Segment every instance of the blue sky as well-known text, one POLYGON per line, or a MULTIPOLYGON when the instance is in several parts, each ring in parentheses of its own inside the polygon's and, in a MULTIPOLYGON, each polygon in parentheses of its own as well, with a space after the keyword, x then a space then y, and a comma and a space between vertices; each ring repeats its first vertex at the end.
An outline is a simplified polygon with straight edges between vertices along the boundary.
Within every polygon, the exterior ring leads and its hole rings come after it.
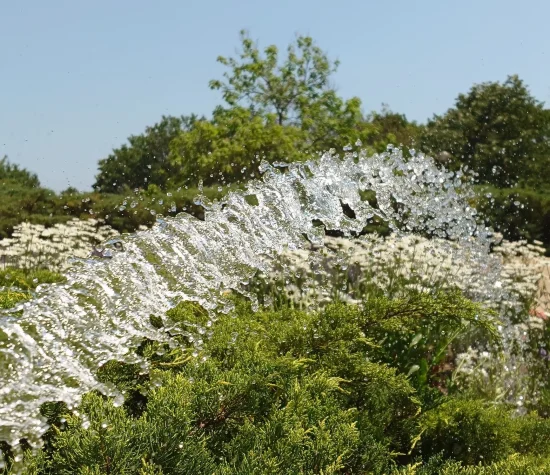
POLYGON ((474 82, 504 80, 508 74, 520 74, 537 98, 550 104, 550 0, 364 0, 360 1, 308 0, 200 0, 96 0, 92 2, 81 0, 0 0, 0 156, 7 154, 12 161, 37 172, 43 184, 58 191, 70 185, 89 190, 97 172, 97 162, 132 134, 141 132, 164 114, 208 114, 222 100, 217 92, 208 90, 208 80, 221 77, 224 69, 215 62, 217 55, 233 55, 238 45, 238 30, 246 28, 262 47, 272 43, 284 48, 298 33, 311 35, 332 58, 342 61, 334 80, 342 97, 360 96, 366 111, 379 109, 382 102, 420 122, 451 107, 458 93, 467 91, 474 82))

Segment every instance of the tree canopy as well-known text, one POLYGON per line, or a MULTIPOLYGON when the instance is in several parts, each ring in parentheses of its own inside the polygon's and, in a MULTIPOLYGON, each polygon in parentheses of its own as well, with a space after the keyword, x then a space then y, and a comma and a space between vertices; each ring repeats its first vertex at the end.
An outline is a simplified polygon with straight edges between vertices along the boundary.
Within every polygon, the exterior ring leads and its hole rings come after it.
POLYGON ((364 118, 359 97, 343 100, 330 85, 330 75, 336 71, 339 62, 329 59, 310 37, 299 36, 287 49, 287 57, 280 62, 278 48, 273 45, 266 47, 263 54, 243 30, 241 34, 242 49, 238 59, 219 57, 218 61, 228 67, 223 80, 210 81, 210 88, 221 90, 226 105, 215 108, 211 119, 196 117, 166 117, 140 135, 129 137, 128 145, 124 145, 99 162, 99 172, 94 188, 103 192, 119 192, 126 188, 146 188, 152 184, 162 188, 183 184, 196 185, 201 179, 205 185, 238 181, 258 174, 257 166, 262 159, 272 162, 277 160, 294 161, 306 157, 307 152, 317 152, 334 148, 338 150, 359 140, 366 143, 378 130, 364 118))
POLYGON ((302 131, 296 127, 279 125, 273 114, 268 114, 265 118, 257 115, 251 116, 247 109, 239 107, 228 109, 217 109, 214 113, 213 119, 197 121, 190 130, 179 133, 172 141, 170 147, 170 162, 173 168, 179 171, 179 182, 192 185, 202 180, 205 185, 211 185, 217 183, 230 183, 258 176, 258 164, 264 159, 270 162, 283 159, 293 161, 301 158, 300 143, 303 139, 302 131))
POLYGON ((313 41, 309 36, 298 36, 294 44, 289 45, 287 49, 287 58, 279 65, 279 49, 274 45, 266 46, 263 57, 256 43, 251 39, 243 29, 240 33, 242 48, 238 59, 219 56, 217 61, 231 69, 224 74, 225 81, 215 80, 210 81, 210 88, 221 91, 224 99, 231 108, 242 104, 255 114, 263 115, 273 113, 275 114, 279 125, 291 124, 296 125, 302 123, 307 110, 316 102, 323 100, 323 93, 330 90, 329 83, 330 75, 338 68, 338 61, 332 62, 313 41))
MULTIPOLYGON (((488 82, 475 85, 466 93, 459 94, 453 107, 423 124, 409 121, 406 116, 383 105, 380 111, 364 113, 359 97, 343 98, 331 82, 338 65, 308 36, 299 36, 283 51, 273 44, 261 49, 244 30, 240 32, 240 48, 233 58, 221 56, 217 59, 225 68, 222 78, 209 81, 210 88, 221 92, 223 103, 215 108, 210 117, 186 116, 166 116, 140 134, 130 136, 127 142, 100 161, 94 189, 98 193, 94 203, 126 200, 137 189, 154 196, 185 186, 196 190, 201 181, 211 194, 219 193, 220 185, 230 185, 258 177, 260 160, 290 162, 307 159, 329 149, 341 151, 348 145, 359 144, 370 152, 384 152, 390 143, 408 149, 417 149, 437 158, 447 167, 455 170, 465 165, 478 174, 479 183, 501 189, 500 196, 505 203, 526 202, 524 207, 515 206, 513 214, 484 205, 488 222, 508 238, 539 239, 548 244, 548 199, 550 160, 550 111, 534 98, 522 80, 512 75, 503 82, 488 82), (525 199, 517 198, 519 192, 525 199)), ((37 176, 8 163, 5 157, 0 163, 0 179, 10 181, 9 206, 17 199, 25 201, 24 208, 42 220, 52 214, 51 206, 36 201, 38 181, 37 176), (33 193, 16 191, 28 186, 33 193)), ((88 213, 91 208, 75 190, 65 190, 55 206, 70 199, 70 205, 62 205, 63 218, 70 213, 88 213)), ((135 209, 121 218, 120 229, 133 229, 141 218, 135 209)), ((189 211, 192 198, 186 195, 177 205, 189 211)), ((1 229, 9 231, 18 218, 10 213, 10 222, 1 229)), ((101 211, 109 221, 113 219, 112 211, 102 206, 101 211)))
POLYGON ((240 106, 247 109, 253 117, 259 116, 264 118, 273 115, 278 125, 296 127, 302 131, 300 150, 322 151, 332 148, 338 149, 359 139, 363 141, 374 131, 364 119, 361 109, 361 100, 356 97, 345 100, 339 96, 330 81, 332 74, 336 72, 339 62, 330 60, 310 36, 298 36, 295 41, 288 46, 286 56, 281 62, 278 48, 274 45, 267 46, 262 53, 257 45, 243 29, 241 33, 242 48, 238 58, 218 57, 218 61, 230 69, 224 73, 224 80, 210 80, 210 87, 215 90, 220 90, 228 107, 233 108, 240 106))
POLYGON ((2 157, 0 160, 0 182, 5 186, 7 181, 8 182, 30 188, 36 188, 40 187, 40 182, 37 175, 24 168, 22 168, 15 164, 10 163, 7 156, 2 157))
POLYGON ((441 116, 436 115, 428 123, 422 136, 422 145, 425 150, 433 154, 447 153, 455 166, 462 164, 467 165, 478 173, 480 182, 502 187, 512 186, 519 182, 540 184, 546 173, 546 182, 550 165, 550 112, 544 108, 543 103, 536 100, 519 77, 514 75, 508 77, 504 83, 490 82, 474 85, 467 94, 459 94, 454 107, 441 116))
POLYGON ((120 192, 125 188, 147 188, 149 184, 165 187, 174 176, 174 172, 168 159, 170 151, 170 143, 183 130, 189 130, 194 122, 200 119, 195 115, 181 117, 163 116, 160 122, 146 128, 144 133, 139 135, 133 135, 128 138, 128 145, 124 144, 120 148, 116 149, 106 158, 99 161, 99 173, 93 188, 98 191, 112 193, 120 192))

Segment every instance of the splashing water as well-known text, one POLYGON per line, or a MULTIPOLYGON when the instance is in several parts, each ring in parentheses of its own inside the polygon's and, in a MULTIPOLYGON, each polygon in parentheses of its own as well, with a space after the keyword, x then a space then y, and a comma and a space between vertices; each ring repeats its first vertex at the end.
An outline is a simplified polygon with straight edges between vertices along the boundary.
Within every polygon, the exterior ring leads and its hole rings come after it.
POLYGON ((487 256, 491 239, 487 229, 478 225, 475 211, 467 204, 473 193, 457 174, 436 167, 432 159, 419 154, 405 160, 399 148, 368 157, 365 151, 348 151, 342 158, 330 152, 314 160, 300 164, 261 165, 262 180, 250 183, 244 191, 230 193, 221 202, 207 203, 201 199, 206 209, 204 222, 184 213, 174 218, 159 219, 154 228, 121 238, 124 251, 115 253, 112 259, 76 260, 67 274, 67 283, 39 286, 34 299, 0 315, 0 439, 14 444, 23 436, 36 445, 47 427, 38 410, 45 401, 64 401, 73 408, 83 393, 95 388, 122 401, 122 395, 99 383, 95 375, 97 368, 109 360, 136 362, 138 357, 130 350, 145 338, 168 342, 167 331, 176 330, 169 325, 159 331, 150 324, 150 314, 162 314, 182 300, 195 300, 207 309, 229 311, 223 293, 230 289, 245 294, 255 302, 254 296, 246 293, 246 284, 258 271, 269 272, 275 258, 285 250, 301 249, 309 242, 322 245, 325 230, 314 223, 321 220, 327 229, 340 230, 346 235, 360 232, 375 217, 384 220, 394 232, 404 234, 416 232, 449 239, 476 250, 478 256, 487 256), (361 198, 366 190, 376 194, 376 206, 361 198), (349 208, 354 212, 352 217, 344 210, 349 208))

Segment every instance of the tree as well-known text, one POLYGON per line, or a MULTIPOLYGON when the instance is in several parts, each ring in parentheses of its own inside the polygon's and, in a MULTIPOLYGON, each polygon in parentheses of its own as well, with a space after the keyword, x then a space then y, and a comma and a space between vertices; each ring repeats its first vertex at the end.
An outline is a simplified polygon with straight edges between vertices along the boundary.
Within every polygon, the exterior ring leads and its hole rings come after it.
POLYGON ((37 175, 24 168, 20 168, 17 164, 10 163, 7 156, 0 159, 0 182, 5 186, 7 182, 15 183, 24 187, 32 188, 36 188, 40 187, 40 182, 37 175))
POLYGON ((337 70, 338 62, 331 62, 310 37, 299 36, 296 41, 287 48, 288 56, 282 65, 279 65, 279 52, 275 45, 268 46, 264 51, 265 57, 262 57, 257 46, 243 29, 240 33, 242 45, 242 51, 238 60, 233 58, 218 57, 218 62, 230 68, 229 72, 224 73, 225 82, 214 80, 210 81, 210 89, 222 90, 223 98, 231 108, 242 104, 257 114, 275 113, 279 125, 300 123, 306 108, 319 99, 328 88, 330 75, 337 70))
POLYGON ((355 144, 358 140, 362 143, 368 142, 375 129, 363 116, 361 109, 361 100, 355 97, 346 101, 339 97, 332 89, 324 92, 318 101, 313 102, 309 106, 304 107, 302 123, 302 128, 305 133, 305 141, 301 147, 312 152, 324 151, 333 148, 340 152, 345 146, 355 144))
POLYGON ((372 112, 367 118, 373 129, 373 132, 367 140, 365 144, 371 146, 376 152, 382 152, 386 150, 388 144, 410 148, 414 147, 421 128, 414 122, 409 122, 404 114, 400 114, 393 111, 384 103, 380 112, 372 112))
POLYGON ((263 56, 258 48, 243 29, 241 33, 242 50, 238 59, 220 56, 217 61, 229 68, 224 74, 225 81, 211 80, 210 85, 211 89, 220 90, 229 108, 240 107, 248 109, 253 116, 266 117, 271 114, 275 116, 277 124, 281 126, 294 126, 305 132, 302 148, 310 148, 314 151, 321 151, 333 147, 338 148, 362 137, 369 132, 361 112, 361 100, 355 97, 346 101, 339 97, 334 89, 330 85, 330 77, 337 69, 339 61, 331 61, 309 36, 298 36, 295 42, 287 47, 287 58, 280 65, 278 48, 274 45, 266 46, 263 56))
POLYGON ((126 187, 131 188, 147 188, 148 184, 153 184, 164 187, 177 171, 172 169, 168 158, 170 151, 170 142, 183 130, 189 130, 194 122, 200 120, 194 115, 184 117, 163 116, 160 122, 146 129, 144 134, 130 136, 128 140, 129 144, 116 149, 106 158, 99 161, 99 173, 96 177, 95 190, 103 192, 119 192, 126 187))
POLYGON ((467 165, 479 174, 479 181, 501 187, 508 187, 520 182, 534 185, 548 182, 548 170, 550 166, 550 115, 543 105, 533 97, 521 79, 514 75, 508 77, 504 83, 489 82, 473 86, 467 94, 459 94, 454 107, 441 116, 436 115, 429 121, 421 139, 422 147, 428 152, 435 154, 445 153, 450 158, 451 166, 467 165))
POLYGON ((195 186, 201 179, 206 186, 216 183, 229 183, 258 176, 258 165, 262 159, 272 162, 276 160, 294 161, 304 157, 300 152, 300 144, 303 140, 303 132, 296 127, 280 125, 272 113, 264 117, 252 115, 249 110, 241 107, 235 107, 231 109, 216 109, 212 120, 196 121, 191 129, 180 133, 171 143, 170 163, 172 168, 179 170, 178 182, 195 186))

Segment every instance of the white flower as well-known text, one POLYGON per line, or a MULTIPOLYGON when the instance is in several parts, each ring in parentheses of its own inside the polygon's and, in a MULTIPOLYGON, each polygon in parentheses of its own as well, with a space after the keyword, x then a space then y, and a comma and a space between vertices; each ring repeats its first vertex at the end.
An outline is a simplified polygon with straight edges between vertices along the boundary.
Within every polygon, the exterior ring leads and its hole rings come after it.
POLYGON ((52 270, 60 271, 67 267, 69 257, 85 257, 89 255, 94 245, 98 244, 111 237, 118 235, 119 233, 107 225, 102 225, 96 219, 85 221, 74 218, 63 224, 58 223, 52 227, 46 228, 42 225, 36 225, 24 222, 16 226, 11 239, 0 240, 0 255, 8 255, 18 258, 18 265, 25 268, 31 268, 46 267, 52 270))

